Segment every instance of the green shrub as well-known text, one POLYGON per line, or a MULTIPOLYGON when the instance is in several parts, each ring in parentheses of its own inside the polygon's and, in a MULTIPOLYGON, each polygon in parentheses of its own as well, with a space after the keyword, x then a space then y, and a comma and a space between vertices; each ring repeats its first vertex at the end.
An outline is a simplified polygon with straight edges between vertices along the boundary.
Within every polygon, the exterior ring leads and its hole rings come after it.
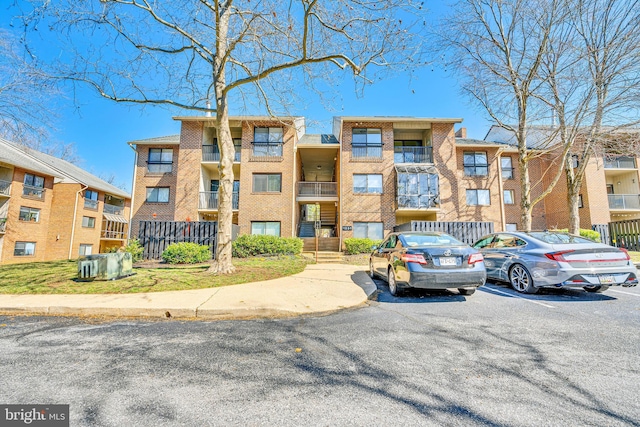
POLYGON ((199 245, 195 243, 182 242, 180 243, 174 243, 170 245, 163 251, 162 256, 163 261, 170 264, 192 264, 205 262, 211 259, 211 256, 209 247, 205 245, 199 245))
POLYGON ((374 240, 366 238, 348 238, 344 239, 345 253, 348 255, 359 254, 364 253, 368 253, 372 251, 371 247, 375 245, 379 245, 383 240, 374 240))
POLYGON ((241 258, 259 255, 297 255, 301 253, 303 245, 303 240, 293 237, 288 238, 266 235, 242 235, 235 240, 232 245, 233 252, 233 256, 241 258))
POLYGON ((140 243, 138 239, 131 239, 128 244, 120 249, 126 252, 131 253, 132 257, 132 262, 137 262, 142 260, 143 253, 144 249, 140 243))
MULTIPOLYGON (((599 232, 593 230, 587 229, 580 229, 579 231, 579 235, 588 239, 592 240, 596 242, 601 242, 601 237, 599 232)), ((556 231, 568 233, 568 229, 561 229, 559 230, 554 230, 556 231)))

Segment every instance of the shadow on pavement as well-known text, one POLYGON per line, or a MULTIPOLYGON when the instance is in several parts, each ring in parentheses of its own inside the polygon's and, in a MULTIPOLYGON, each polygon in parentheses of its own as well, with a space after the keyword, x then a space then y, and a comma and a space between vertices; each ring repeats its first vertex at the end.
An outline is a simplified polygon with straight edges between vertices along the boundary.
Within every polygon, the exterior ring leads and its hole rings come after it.
POLYGON ((378 289, 377 300, 379 302, 404 303, 439 303, 462 302, 468 301, 466 299, 474 296, 463 296, 455 291, 445 290, 406 289, 398 296, 392 296, 389 291, 388 285, 383 280, 375 279, 374 281, 378 289))
POLYGON ((596 293, 588 292, 581 288, 540 288, 536 294, 526 294, 517 292, 507 284, 496 282, 488 282, 484 286, 479 288, 479 290, 501 297, 510 298, 522 298, 536 301, 571 302, 606 301, 617 300, 617 298, 607 294, 607 290, 602 293, 596 293))

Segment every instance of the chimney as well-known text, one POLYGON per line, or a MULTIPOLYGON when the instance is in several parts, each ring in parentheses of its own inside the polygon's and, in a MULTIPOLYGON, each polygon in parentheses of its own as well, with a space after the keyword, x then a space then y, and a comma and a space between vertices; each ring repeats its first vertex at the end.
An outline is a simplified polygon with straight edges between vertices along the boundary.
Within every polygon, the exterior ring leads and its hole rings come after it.
POLYGON ((455 133, 455 137, 460 138, 467 138, 467 136, 466 127, 462 127, 455 133))

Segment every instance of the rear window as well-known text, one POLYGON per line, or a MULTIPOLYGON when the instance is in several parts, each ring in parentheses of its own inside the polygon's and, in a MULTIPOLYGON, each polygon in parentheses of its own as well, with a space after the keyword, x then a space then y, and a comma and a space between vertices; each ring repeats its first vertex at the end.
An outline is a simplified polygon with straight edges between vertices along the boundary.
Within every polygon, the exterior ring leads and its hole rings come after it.
POLYGON ((544 242, 551 244, 593 244, 594 242, 588 239, 578 236, 568 234, 564 233, 542 232, 532 232, 527 234, 544 242))
POLYGON ((408 247, 421 246, 432 246, 455 245, 463 245, 465 244, 451 236, 445 234, 441 235, 403 235, 404 239, 408 247))

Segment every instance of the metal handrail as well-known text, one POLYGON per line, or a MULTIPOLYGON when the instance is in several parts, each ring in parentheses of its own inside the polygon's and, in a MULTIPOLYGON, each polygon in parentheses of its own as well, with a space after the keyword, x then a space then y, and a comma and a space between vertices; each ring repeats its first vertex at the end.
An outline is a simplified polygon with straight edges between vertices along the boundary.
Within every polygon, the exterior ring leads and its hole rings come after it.
POLYGON ((424 146, 408 147, 400 146, 398 147, 394 147, 394 163, 433 163, 432 146, 424 146))
MULTIPOLYGON (((221 157, 219 149, 217 145, 202 145, 202 162, 219 162, 221 157)), ((241 162, 241 146, 234 145, 235 151, 234 162, 241 162)))
MULTIPOLYGON (((199 209, 219 209, 218 192, 200 192, 199 203, 199 209)), ((232 197, 232 209, 238 210, 239 206, 239 192, 233 192, 232 197)))
POLYGON ((609 209, 618 209, 625 210, 629 209, 634 210, 640 210, 640 195, 636 194, 609 194, 608 197, 609 209))
POLYGON ((44 199, 45 189, 41 187, 36 187, 27 185, 23 185, 23 195, 26 196, 44 199))
POLYGON ((157 161, 159 162, 147 162, 147 171, 150 173, 171 173, 173 170, 173 162, 163 162, 157 161))
POLYGON ((0 195, 3 195, 10 196, 11 185, 11 181, 0 180, 0 195))
POLYGON ((283 142, 266 142, 268 143, 260 142, 253 142, 252 157, 283 157, 283 142), (258 149, 258 151, 255 150, 258 149))
POLYGON ((317 197, 324 197, 337 196, 337 182, 298 182, 298 196, 317 197))
POLYGON ((352 146, 352 158, 382 158, 382 146, 352 146))
POLYGON ((122 240, 126 239, 127 232, 125 231, 119 231, 103 230, 101 234, 102 239, 103 238, 110 239, 115 239, 122 240))

